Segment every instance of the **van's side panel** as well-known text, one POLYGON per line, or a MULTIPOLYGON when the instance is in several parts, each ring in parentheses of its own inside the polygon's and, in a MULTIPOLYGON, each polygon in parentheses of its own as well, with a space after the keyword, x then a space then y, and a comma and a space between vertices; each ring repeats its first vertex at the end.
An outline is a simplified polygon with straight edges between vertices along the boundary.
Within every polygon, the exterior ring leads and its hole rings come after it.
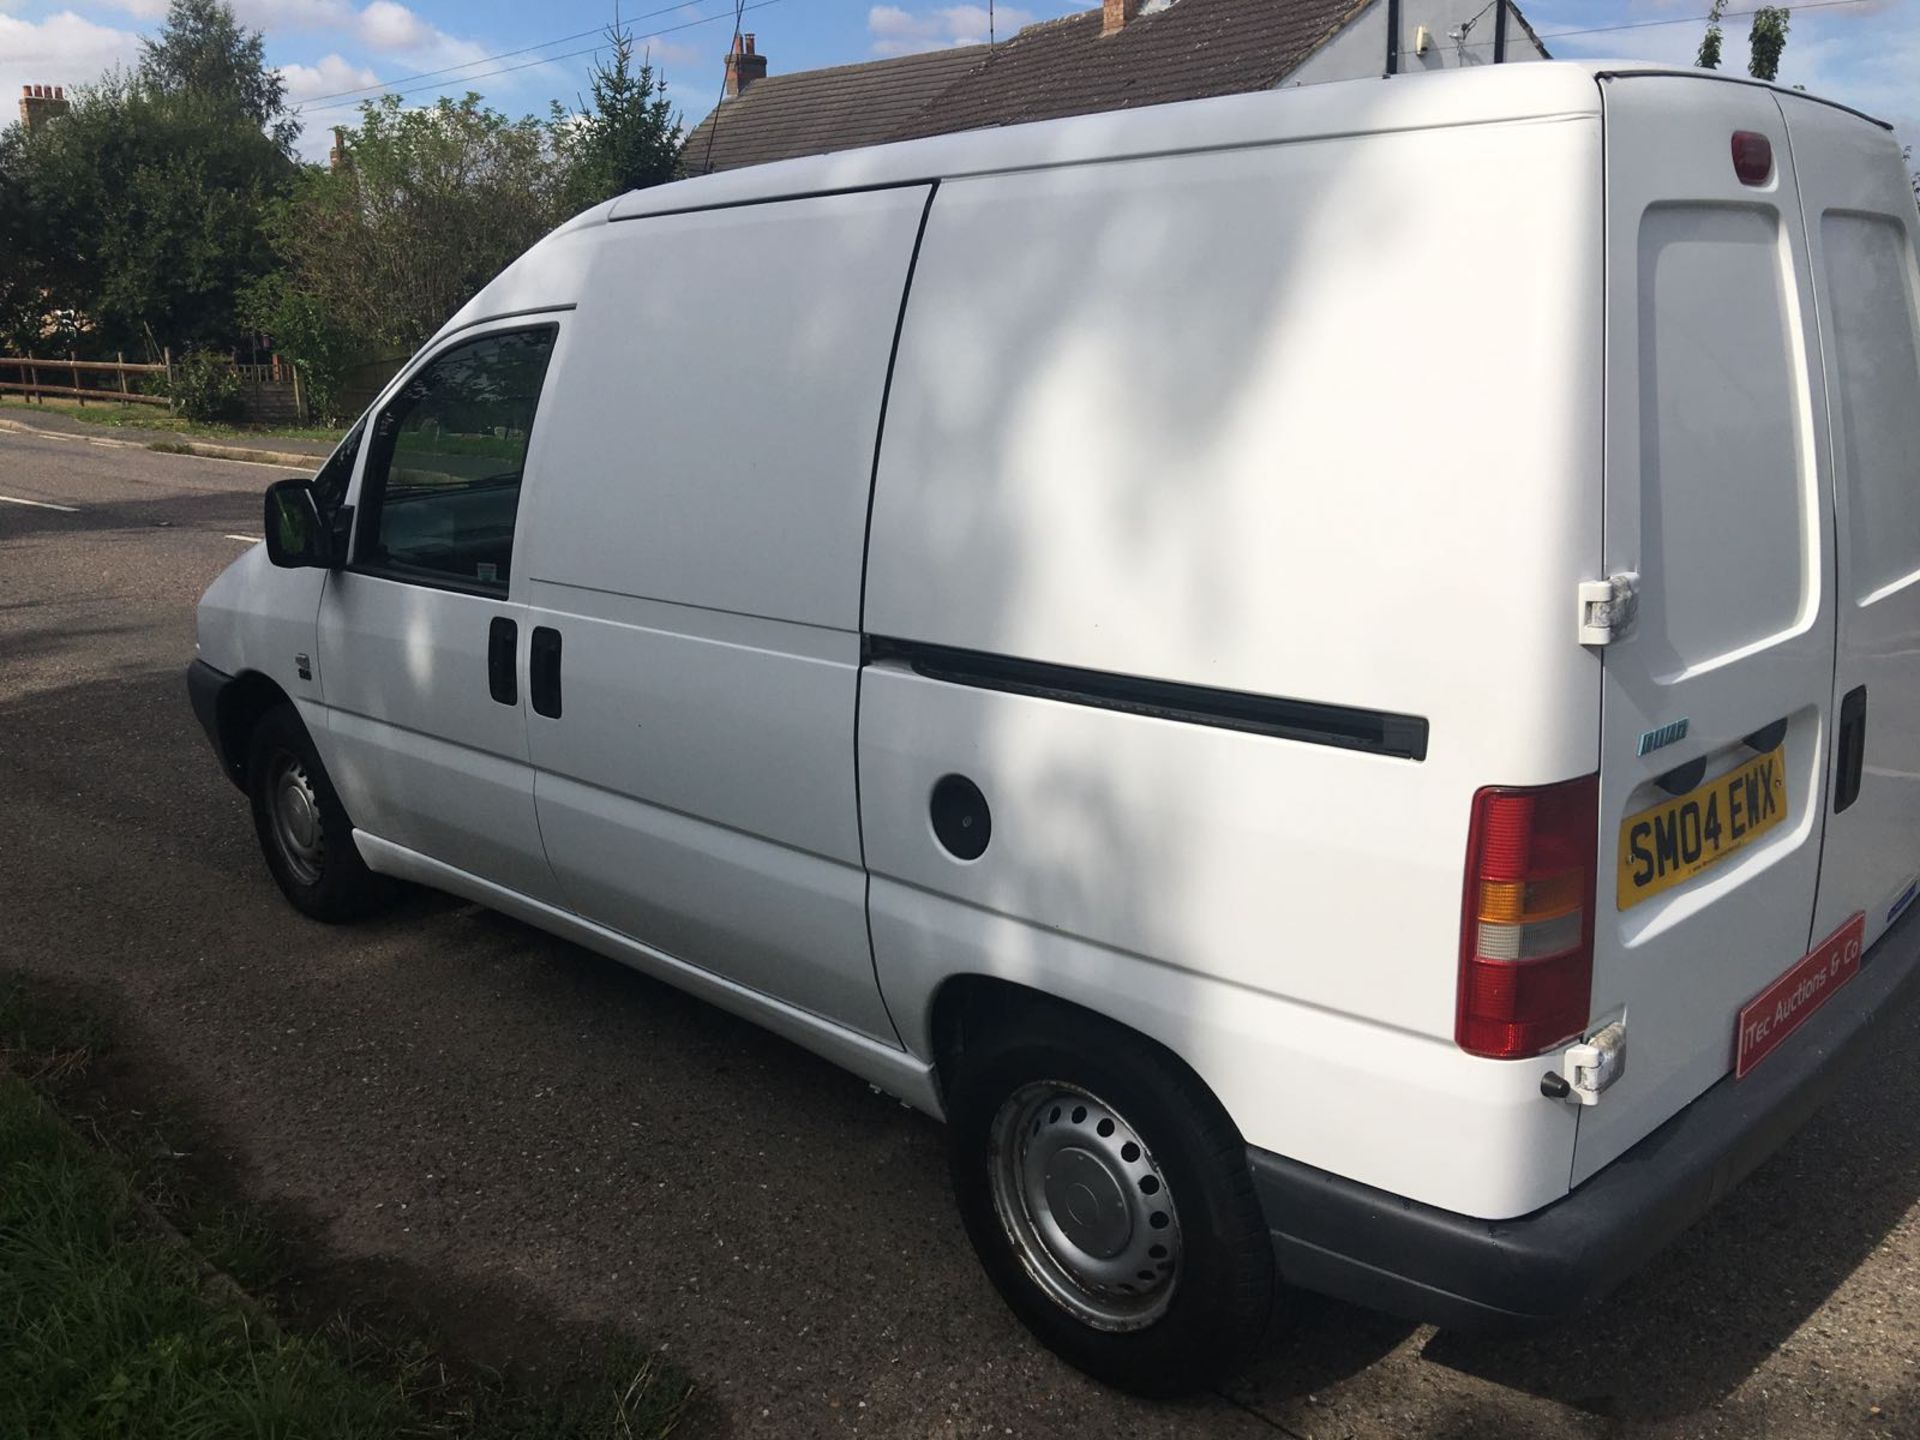
POLYGON ((894 332, 928 185, 617 222, 606 226, 573 327, 577 341, 556 381, 540 486, 528 495, 529 621, 562 637, 561 715, 529 715, 539 826, 571 907, 587 920, 891 1045, 898 1043, 878 994, 867 940, 853 750, 862 554, 873 452, 894 332))
POLYGON ((891 660, 870 667, 862 689, 861 790, 880 978, 895 1016, 925 1016, 928 990, 948 972, 988 972, 1072 995, 1172 1044, 1222 1096, 1249 1142, 1435 1203, 1488 1216, 1517 1214, 1565 1193, 1574 1117, 1537 1094, 1538 1071, 1466 1058, 1452 1043, 1465 841, 1472 795, 1480 785, 1548 783, 1596 767, 1599 665, 1576 641, 1575 586, 1600 563, 1600 128, 1585 118, 1363 136, 943 182, 932 207, 903 327, 876 486, 865 630, 875 636, 1130 677, 1422 717, 1430 730, 1421 760, 930 680, 891 660), (949 770, 973 777, 992 805, 992 845, 976 863, 956 862, 930 833, 927 794, 949 770), (1190 982, 1187 1009, 1129 1005, 1137 966, 1190 982), (1336 1033, 1351 1085, 1313 1078, 1336 1033))

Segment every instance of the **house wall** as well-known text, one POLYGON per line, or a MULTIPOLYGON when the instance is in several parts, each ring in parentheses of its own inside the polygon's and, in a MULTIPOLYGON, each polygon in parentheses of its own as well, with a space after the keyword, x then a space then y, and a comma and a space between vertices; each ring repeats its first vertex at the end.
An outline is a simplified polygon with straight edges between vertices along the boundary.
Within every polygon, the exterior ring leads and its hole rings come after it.
MULTIPOLYGON (((1484 0, 1402 0, 1400 7, 1401 44, 1400 69, 1403 73, 1492 63, 1496 13, 1484 0), (1420 26, 1426 27, 1432 40, 1425 55, 1414 54, 1414 42, 1420 26), (1471 19, 1474 23, 1462 44, 1446 37, 1471 19)), ((1287 86, 1378 76, 1385 71, 1387 0, 1376 0, 1282 83, 1287 86)), ((1517 9, 1509 4, 1506 55, 1508 63, 1548 57, 1519 19, 1517 9)))

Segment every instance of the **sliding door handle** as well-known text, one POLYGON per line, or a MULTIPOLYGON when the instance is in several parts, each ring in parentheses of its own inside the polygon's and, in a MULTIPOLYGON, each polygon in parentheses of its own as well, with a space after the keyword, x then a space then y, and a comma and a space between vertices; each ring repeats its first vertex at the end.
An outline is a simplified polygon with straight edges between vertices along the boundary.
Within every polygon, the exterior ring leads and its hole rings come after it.
POLYGON ((561 680, 562 639, 559 632, 551 627, 537 626, 532 630, 530 662, 530 700, 535 712, 548 718, 558 718, 562 715, 561 680))
POLYGON ((497 615, 490 622, 487 665, 490 697, 496 702, 506 705, 516 705, 518 701, 516 670, 517 626, 515 620, 497 615))
POLYGON ((1836 767, 1833 810, 1836 814, 1845 811, 1856 801, 1861 788, 1864 765, 1867 689, 1861 685, 1848 692, 1841 702, 1836 751, 1836 767))

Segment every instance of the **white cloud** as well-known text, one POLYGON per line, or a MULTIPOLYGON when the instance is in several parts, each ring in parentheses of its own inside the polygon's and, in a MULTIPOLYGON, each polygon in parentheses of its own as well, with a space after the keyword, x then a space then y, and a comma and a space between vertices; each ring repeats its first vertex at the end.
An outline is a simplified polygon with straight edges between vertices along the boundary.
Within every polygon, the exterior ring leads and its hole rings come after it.
POLYGON ((709 53, 707 48, 679 40, 656 35, 635 37, 635 59, 646 59, 662 72, 670 67, 711 68, 717 86, 723 63, 723 55, 718 52, 709 53))
POLYGON ((286 83, 286 98, 294 104, 317 96, 331 96, 343 91, 378 85, 380 77, 369 67, 352 63, 337 53, 330 53, 313 65, 293 63, 278 67, 286 83))
POLYGON ((414 49, 431 42, 441 33, 407 7, 392 0, 374 0, 360 12, 358 28, 363 39, 376 50, 401 50, 414 49))
POLYGON ((111 66, 132 63, 138 56, 139 35, 99 24, 64 10, 34 22, 0 13, 0 103, 0 126, 14 119, 22 84, 48 84, 62 86, 70 92, 76 87, 94 82, 111 66))
MULTIPOLYGON (((867 17, 872 53, 881 56, 915 53, 946 47, 988 43, 990 13, 984 5, 960 4, 911 12, 896 5, 880 4, 871 7, 867 17)), ((994 35, 1007 38, 1036 18, 1032 12, 1008 6, 996 6, 991 17, 994 35)))

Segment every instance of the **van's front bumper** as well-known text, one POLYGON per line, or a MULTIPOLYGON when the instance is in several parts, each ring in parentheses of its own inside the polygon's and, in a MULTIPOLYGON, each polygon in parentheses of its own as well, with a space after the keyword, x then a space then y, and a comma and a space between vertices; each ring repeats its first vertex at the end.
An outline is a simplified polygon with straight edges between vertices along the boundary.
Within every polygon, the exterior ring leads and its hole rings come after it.
POLYGON ((186 676, 189 698, 194 713, 221 762, 223 771, 237 784, 243 784, 243 779, 227 755, 220 728, 220 706, 223 693, 232 682, 232 677, 197 658, 190 663, 186 676))
POLYGON ((1783 1144, 1839 1084, 1869 1038, 1920 992, 1920 906, 1915 906, 1867 954, 1858 975, 1745 1080, 1724 1079, 1562 1200, 1522 1218, 1491 1222, 1437 1209, 1259 1150, 1249 1151, 1253 1177, 1271 1232, 1281 1275, 1291 1283, 1417 1320, 1453 1327, 1508 1328, 1563 1317, 1596 1301, 1649 1259, 1783 1144))

